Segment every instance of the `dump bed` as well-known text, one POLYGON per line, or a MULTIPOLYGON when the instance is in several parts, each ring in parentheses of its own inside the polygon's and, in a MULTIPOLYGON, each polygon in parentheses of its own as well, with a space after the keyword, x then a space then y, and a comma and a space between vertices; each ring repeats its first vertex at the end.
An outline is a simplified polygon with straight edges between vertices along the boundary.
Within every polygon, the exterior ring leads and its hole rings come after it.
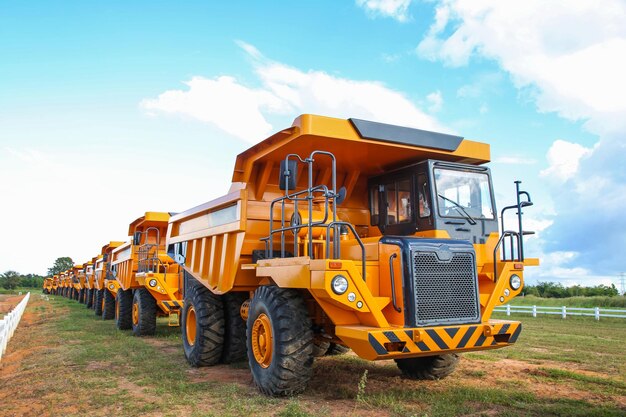
MULTIPOLYGON (((340 119, 311 115, 302 115, 296 119, 291 127, 275 134, 237 156, 229 194, 171 217, 167 235, 168 253, 189 273, 217 293, 226 292, 234 288, 238 290, 254 289, 260 283, 253 270, 241 267, 252 262, 253 251, 266 248, 260 239, 269 235, 270 207, 271 201, 285 194, 278 185, 280 163, 289 153, 305 156, 318 149, 335 154, 337 171, 336 188, 346 187, 346 200, 337 210, 338 216, 354 225, 361 239, 380 236, 378 229, 371 226, 367 190, 368 178, 418 160, 431 159, 479 165, 488 162, 490 157, 489 145, 464 139, 456 136, 354 119, 340 119)), ((332 163, 330 158, 318 155, 315 162, 316 170, 312 173, 313 183, 331 186, 332 163)), ((309 174, 299 171, 296 190, 306 188, 309 174)), ((274 207, 272 218, 276 227, 280 224, 280 207, 274 207)), ((287 223, 291 214, 287 212, 287 223)))

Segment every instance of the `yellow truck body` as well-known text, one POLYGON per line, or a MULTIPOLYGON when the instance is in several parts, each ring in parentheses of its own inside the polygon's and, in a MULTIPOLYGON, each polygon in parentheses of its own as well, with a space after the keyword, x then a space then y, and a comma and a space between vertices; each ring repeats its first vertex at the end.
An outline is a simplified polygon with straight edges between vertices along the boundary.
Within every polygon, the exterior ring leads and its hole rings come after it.
MULTIPOLYGON (((198 322, 197 308, 209 306, 215 310, 216 323, 231 310, 225 297, 235 294, 251 299, 240 303, 241 315, 247 322, 247 355, 256 385, 268 395, 289 395, 303 390, 311 373, 309 357, 317 348, 331 345, 345 346, 367 360, 394 359, 404 374, 410 377, 431 377, 437 364, 445 363, 446 371, 434 376, 443 377, 454 368, 459 353, 505 347, 515 343, 521 331, 521 322, 491 319, 493 308, 508 302, 522 291, 524 267, 538 265, 538 259, 524 259, 521 208, 532 205, 529 194, 516 188, 520 230, 500 233, 490 172, 482 165, 490 161, 490 145, 454 136, 355 119, 346 120, 303 114, 289 126, 237 156, 229 194, 171 217, 167 234, 168 254, 183 266, 186 278, 182 331, 185 354, 193 366, 217 363, 220 354, 199 356, 198 349, 226 350, 222 344, 202 339, 203 324, 198 322), (296 359, 282 353, 280 347, 299 336, 312 347, 296 359), (289 339, 277 321, 285 308, 293 318, 295 328, 311 326, 289 339), (280 363, 298 363, 299 371, 290 376, 280 373, 280 363), (511 257, 503 255, 508 241, 511 257)), ((228 327, 222 335, 224 344, 230 343, 228 327)))

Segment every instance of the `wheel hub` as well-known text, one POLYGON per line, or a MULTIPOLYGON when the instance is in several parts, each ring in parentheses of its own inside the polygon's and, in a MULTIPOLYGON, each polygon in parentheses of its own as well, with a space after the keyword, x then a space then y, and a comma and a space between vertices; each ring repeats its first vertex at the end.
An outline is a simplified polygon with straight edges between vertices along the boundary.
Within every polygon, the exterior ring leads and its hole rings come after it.
POLYGON ((134 302, 132 309, 132 317, 133 323, 134 325, 138 325, 139 319, 139 312, 138 305, 135 303, 134 302))
POLYGON ((262 313, 256 319, 253 324, 252 333, 252 348, 255 359, 261 367, 266 368, 270 366, 272 358, 273 344, 273 339, 270 319, 266 314, 262 313))
POLYGON ((190 346, 194 346, 196 339, 196 315, 194 307, 190 305, 187 311, 186 316, 186 321, 185 325, 186 337, 187 341, 190 346))

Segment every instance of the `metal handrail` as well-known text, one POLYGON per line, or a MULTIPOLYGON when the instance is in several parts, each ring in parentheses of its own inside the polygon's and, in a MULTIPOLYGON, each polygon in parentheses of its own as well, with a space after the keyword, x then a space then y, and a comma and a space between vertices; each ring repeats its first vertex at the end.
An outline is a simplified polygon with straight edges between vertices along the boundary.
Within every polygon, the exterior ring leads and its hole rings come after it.
POLYGON ((497 282, 498 277, 497 264, 497 255, 500 247, 506 237, 509 237, 511 240, 511 258, 509 259, 506 258, 506 252, 504 251, 502 260, 518 261, 520 259, 514 259, 512 250, 513 244, 513 240, 512 242, 513 237, 517 237, 519 243, 520 236, 517 232, 513 231, 504 231, 500 237, 494 249, 493 255, 494 271, 494 282, 497 282))
MULTIPOLYGON (((364 246, 353 226, 345 222, 338 222, 336 210, 338 194, 336 188, 336 160, 334 155, 329 152, 315 150, 305 160, 296 154, 288 154, 285 158, 285 166, 289 168, 289 161, 293 160, 308 164, 308 189, 289 193, 289 171, 285 171, 285 195, 273 200, 270 205, 270 214, 269 219, 270 227, 269 236, 259 239, 265 243, 265 254, 267 258, 274 258, 274 234, 280 233, 281 257, 285 257, 285 232, 294 231, 294 256, 298 256, 299 252, 298 237, 298 231, 304 228, 308 228, 308 253, 311 257, 313 253, 313 227, 326 227, 327 259, 329 255, 329 233, 331 228, 337 228, 338 232, 343 224, 352 230, 362 250, 362 259, 363 277, 365 281, 366 269, 366 259, 364 246), (313 186, 313 164, 315 155, 328 156, 331 160, 331 190, 325 184, 313 186), (298 202, 307 202, 308 218, 306 223, 286 226, 285 212, 287 200, 293 202, 294 216, 300 216, 298 208, 298 202), (313 221, 313 201, 316 193, 324 197, 324 216, 322 220, 313 221), (280 202, 281 210, 280 228, 274 230, 274 206, 280 202), (332 220, 328 225, 327 223, 332 212, 332 220), (332 200, 332 205, 328 202, 332 200)), ((334 249, 336 257, 340 255, 338 233, 334 233, 334 249)))

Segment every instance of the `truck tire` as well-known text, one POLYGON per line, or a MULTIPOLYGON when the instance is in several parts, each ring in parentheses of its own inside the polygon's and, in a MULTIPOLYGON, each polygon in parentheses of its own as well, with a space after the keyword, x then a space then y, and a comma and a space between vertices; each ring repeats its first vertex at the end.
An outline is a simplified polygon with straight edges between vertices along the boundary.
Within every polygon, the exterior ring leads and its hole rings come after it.
POLYGON ((146 288, 142 288, 135 291, 133 298, 132 311, 132 331, 135 336, 141 336, 154 335, 156 331, 157 304, 155 299, 146 288))
POLYGON ((188 283, 184 301, 181 324, 184 355, 191 366, 195 367, 216 365, 220 360, 223 352, 224 336, 225 329, 223 304, 221 298, 215 295, 202 285, 188 283))
POLYGON ((115 298, 112 293, 108 289, 104 289, 103 303, 103 309, 102 316, 103 320, 111 320, 115 318, 115 314, 116 304, 115 298))
POLYGON ((334 343, 330 343, 330 345, 326 353, 326 355, 332 356, 337 355, 341 355, 346 353, 350 351, 350 348, 344 346, 339 344, 334 343))
POLYGON ((255 385, 263 393, 270 396, 290 396, 304 391, 312 375, 313 353, 313 337, 312 324, 303 298, 297 290, 280 288, 275 286, 261 286, 256 290, 251 303, 247 323, 247 350, 249 364, 255 385))
POLYGON ((88 309, 92 308, 93 304, 93 290, 91 289, 87 289, 86 292, 86 299, 85 304, 87 309, 88 309))
POLYGON ((79 291, 79 295, 78 299, 79 303, 84 304, 86 299, 86 293, 85 289, 80 289, 79 291))
POLYGON ((435 356, 401 359, 395 360, 398 367, 407 378, 423 380, 436 380, 444 378, 451 374, 455 369, 460 358, 458 354, 444 354, 435 356))
POLYGON ((224 309, 224 338, 223 351, 221 361, 224 363, 231 363, 244 361, 247 357, 246 340, 246 323, 241 316, 240 307, 249 297, 248 293, 234 292, 225 294, 222 298, 224 309))
POLYGON ((327 352, 331 344, 331 342, 322 336, 318 336, 313 338, 313 356, 315 357, 319 357, 324 356, 327 352))
POLYGON ((102 316, 103 312, 104 302, 104 293, 105 291, 109 292, 105 289, 101 289, 103 290, 94 290, 95 294, 94 307, 94 311, 96 316, 102 316))
POLYGON ((132 311, 133 297, 132 290, 123 290, 120 288, 117 292, 115 306, 116 304, 115 315, 116 325, 119 330, 128 330, 132 328, 132 311))

